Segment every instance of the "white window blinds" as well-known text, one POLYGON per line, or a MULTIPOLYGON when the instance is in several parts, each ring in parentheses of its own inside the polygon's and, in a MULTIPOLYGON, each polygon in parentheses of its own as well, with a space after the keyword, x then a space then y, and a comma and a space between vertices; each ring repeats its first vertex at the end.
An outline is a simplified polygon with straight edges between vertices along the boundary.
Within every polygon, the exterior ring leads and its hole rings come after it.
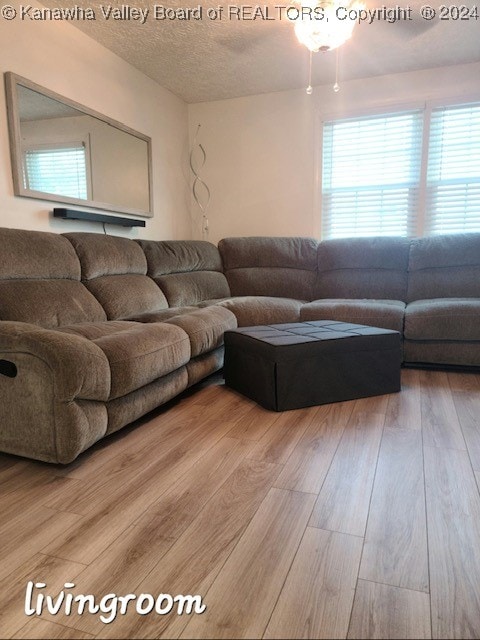
POLYGON ((323 131, 322 209, 322 237, 337 237, 383 235, 413 235, 417 210, 420 174, 423 118, 421 110, 400 113, 326 122, 323 131))
POLYGON ((85 146, 83 142, 78 143, 67 143, 59 145, 42 145, 37 148, 29 148, 24 151, 24 179, 26 188, 37 191, 81 199, 87 199, 88 195, 85 146))
POLYGON ((428 160, 426 211, 426 232, 432 234, 480 231, 480 103, 439 108, 432 111, 428 160))

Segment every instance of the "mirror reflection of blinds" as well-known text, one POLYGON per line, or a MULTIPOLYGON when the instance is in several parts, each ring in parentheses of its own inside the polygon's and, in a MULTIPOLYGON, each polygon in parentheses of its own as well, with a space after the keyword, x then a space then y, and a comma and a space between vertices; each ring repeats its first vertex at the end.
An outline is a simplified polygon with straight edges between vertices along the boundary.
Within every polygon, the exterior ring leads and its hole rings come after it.
POLYGON ((56 145, 43 145, 37 148, 29 148, 24 151, 25 188, 33 190, 80 199, 88 199, 86 157, 84 142, 56 145))
POLYGON ((427 230, 431 234, 480 231, 480 103, 439 108, 432 111, 427 182, 426 214, 427 230))
POLYGON ((422 110, 326 122, 323 129, 322 216, 322 236, 329 238, 354 236, 391 235, 405 236, 414 235, 418 206, 422 143, 423 117, 422 110))

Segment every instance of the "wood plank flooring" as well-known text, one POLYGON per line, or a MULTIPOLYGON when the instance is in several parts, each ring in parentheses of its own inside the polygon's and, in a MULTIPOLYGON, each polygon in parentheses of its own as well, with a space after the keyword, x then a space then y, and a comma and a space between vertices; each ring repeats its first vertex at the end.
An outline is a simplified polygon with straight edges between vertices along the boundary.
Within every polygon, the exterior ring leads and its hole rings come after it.
POLYGON ((480 638, 480 374, 403 370, 401 393, 276 414, 227 389, 218 375, 129 428, 102 442, 65 468, 0 454, 0 638, 480 638), (96 596, 138 594, 200 595, 208 609, 202 614, 139 615, 132 604, 110 624, 104 624, 97 614, 60 613, 25 616, 25 590, 29 580, 47 584, 34 592, 55 598, 61 591, 96 596))

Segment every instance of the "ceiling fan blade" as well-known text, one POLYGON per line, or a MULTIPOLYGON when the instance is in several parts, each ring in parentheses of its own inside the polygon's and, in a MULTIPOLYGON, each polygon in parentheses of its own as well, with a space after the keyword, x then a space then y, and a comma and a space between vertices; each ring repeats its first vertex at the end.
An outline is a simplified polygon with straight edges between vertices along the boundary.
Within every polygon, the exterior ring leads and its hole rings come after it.
POLYGON ((402 21, 396 22, 393 26, 397 28, 397 33, 401 33, 402 37, 407 37, 405 38, 411 39, 415 38, 425 33, 434 27, 438 22, 433 20, 431 21, 425 20, 419 17, 415 17, 410 21, 402 21))

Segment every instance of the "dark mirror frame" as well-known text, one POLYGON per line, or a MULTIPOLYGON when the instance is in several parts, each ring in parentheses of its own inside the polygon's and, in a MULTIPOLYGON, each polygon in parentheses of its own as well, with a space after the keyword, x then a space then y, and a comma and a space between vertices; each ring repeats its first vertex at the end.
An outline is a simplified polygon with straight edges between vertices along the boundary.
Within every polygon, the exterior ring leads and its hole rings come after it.
POLYGON ((8 119, 13 181, 15 195, 60 203, 71 204, 108 211, 124 213, 148 218, 153 217, 152 150, 151 138, 134 130, 115 120, 108 117, 11 72, 5 72, 5 83, 8 119), (148 211, 138 210, 125 206, 92 200, 82 199, 36 191, 25 188, 23 181, 21 134, 21 128, 17 87, 22 86, 73 108, 82 113, 93 117, 147 143, 148 165, 148 195, 149 207, 148 211))

